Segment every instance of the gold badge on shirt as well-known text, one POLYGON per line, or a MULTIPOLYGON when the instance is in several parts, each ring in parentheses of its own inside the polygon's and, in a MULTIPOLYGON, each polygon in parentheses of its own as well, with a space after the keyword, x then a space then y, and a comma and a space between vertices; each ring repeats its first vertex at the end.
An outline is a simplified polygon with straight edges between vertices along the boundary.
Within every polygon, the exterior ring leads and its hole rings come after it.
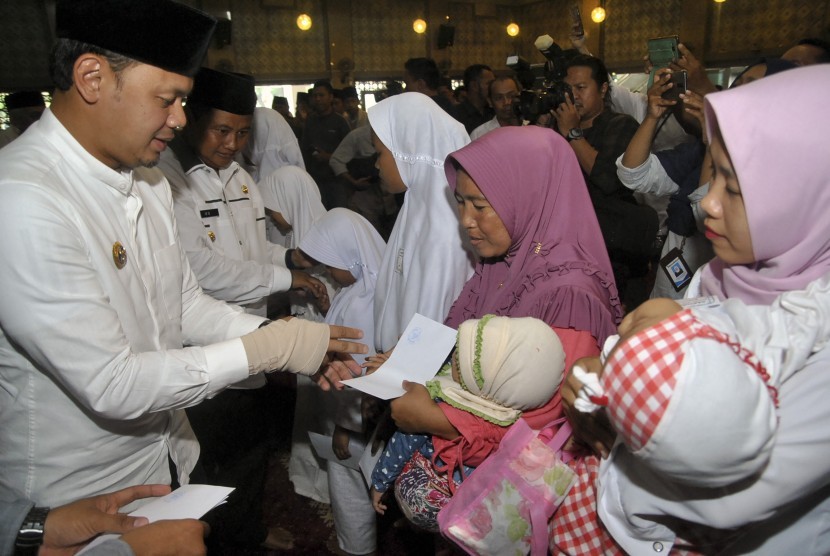
POLYGON ((243 194, 248 194, 249 192, 248 186, 243 184, 241 188, 243 194))
POLYGON ((120 242, 116 241, 112 247, 112 255, 115 266, 119 269, 123 269, 126 264, 127 260, 127 254, 126 250, 120 242))
POLYGON ((209 231, 208 234, 208 236, 212 242, 215 242, 216 238, 216 236, 214 232, 213 231, 209 231))

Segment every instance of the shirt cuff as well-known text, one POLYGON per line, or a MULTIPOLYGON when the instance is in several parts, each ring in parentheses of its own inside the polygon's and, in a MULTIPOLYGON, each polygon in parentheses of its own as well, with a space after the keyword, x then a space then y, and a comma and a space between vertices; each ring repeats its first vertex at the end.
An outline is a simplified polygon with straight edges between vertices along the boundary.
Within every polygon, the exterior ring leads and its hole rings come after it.
POLYGON ((288 291, 291 287, 293 281, 293 277, 290 270, 282 267, 274 266, 273 271, 271 290, 272 293, 288 291))
POLYGON ((209 396, 211 397, 220 391, 231 385, 247 379, 249 375, 247 356, 241 339, 236 338, 203 347, 208 372, 210 377, 209 396))
POLYGON ((634 168, 629 168, 623 165, 622 160, 624 153, 616 159, 617 173, 619 178, 624 186, 634 191, 644 189, 645 181, 651 165, 651 156, 647 157, 643 163, 634 168))

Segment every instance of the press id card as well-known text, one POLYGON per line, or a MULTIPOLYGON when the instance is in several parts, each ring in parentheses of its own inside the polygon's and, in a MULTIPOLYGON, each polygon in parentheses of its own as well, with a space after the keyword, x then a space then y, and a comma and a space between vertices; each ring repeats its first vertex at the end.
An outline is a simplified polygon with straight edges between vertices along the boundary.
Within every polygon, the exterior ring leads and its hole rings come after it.
POLYGON ((693 274, 682 255, 682 251, 677 248, 672 248, 660 261, 660 266, 671 282, 676 292, 681 291, 690 281, 693 274))

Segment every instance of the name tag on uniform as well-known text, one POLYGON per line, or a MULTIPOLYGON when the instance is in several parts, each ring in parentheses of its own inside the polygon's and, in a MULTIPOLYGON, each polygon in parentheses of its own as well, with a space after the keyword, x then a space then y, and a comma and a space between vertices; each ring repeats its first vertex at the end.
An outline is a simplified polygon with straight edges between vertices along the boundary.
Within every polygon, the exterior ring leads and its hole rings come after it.
POLYGON ((219 215, 219 210, 217 209, 209 209, 205 210, 201 210, 199 215, 203 218, 214 217, 218 217, 219 215))

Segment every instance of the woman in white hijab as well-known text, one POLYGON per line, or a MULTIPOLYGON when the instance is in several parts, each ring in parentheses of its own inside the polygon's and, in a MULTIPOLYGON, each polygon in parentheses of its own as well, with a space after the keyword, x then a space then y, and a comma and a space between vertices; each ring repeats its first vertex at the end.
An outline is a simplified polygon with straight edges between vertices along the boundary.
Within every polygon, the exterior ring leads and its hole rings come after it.
POLYGON ((463 125, 452 118, 431 99, 420 93, 405 93, 388 98, 369 109, 368 116, 373 132, 373 142, 379 154, 378 165, 383 186, 390 193, 407 193, 385 251, 374 297, 375 347, 380 352, 391 350, 415 312, 442 323, 473 269, 473 256, 464 247, 454 200, 443 169, 446 156, 469 143, 469 138, 463 125))
MULTIPOLYGON (((330 275, 341 287, 333 299, 325 319, 326 323, 347 323, 364 331, 364 337, 373 338, 373 299, 379 269, 385 245, 384 241, 370 223, 359 214, 344 208, 334 208, 317 221, 300 243, 300 248, 305 255, 326 266, 330 275)), ((330 497, 338 544, 346 554, 370 554, 376 551, 375 515, 362 473, 330 460, 327 464, 330 497)), ((350 454, 349 441, 360 443, 365 425, 361 412, 362 392, 350 388, 342 391, 327 393, 325 412, 333 417, 330 427, 334 428, 333 451, 340 457, 347 458, 350 454)), ((359 363, 363 363, 365 356, 359 355, 354 358, 359 363)), ((315 411, 323 412, 324 407, 316 407, 315 411)))
POLYGON ((264 178, 280 167, 291 165, 305 169, 304 163, 297 138, 290 126, 283 116, 275 110, 265 107, 257 107, 254 111, 251 130, 248 141, 242 152, 243 165, 257 182, 264 178))
POLYGON ((296 248, 304 234, 309 230, 312 224, 326 212, 321 200, 319 189, 311 176, 304 170, 296 166, 283 166, 270 174, 258 183, 266 210, 275 226, 269 228, 268 241, 290 248, 296 248), (279 216, 272 214, 277 212, 279 216))

